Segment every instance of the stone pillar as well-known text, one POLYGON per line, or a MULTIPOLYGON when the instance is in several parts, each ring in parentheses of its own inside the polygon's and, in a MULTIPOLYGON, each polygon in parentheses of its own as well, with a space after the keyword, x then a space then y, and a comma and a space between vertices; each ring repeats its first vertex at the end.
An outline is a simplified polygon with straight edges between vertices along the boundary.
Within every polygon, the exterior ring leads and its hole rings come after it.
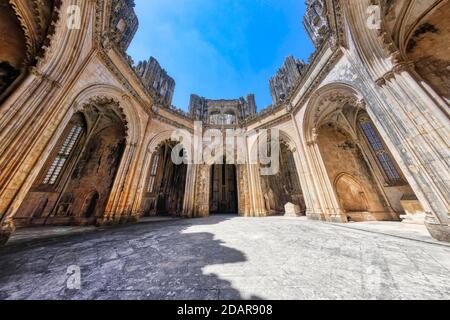
POLYGON ((311 182, 310 184, 311 177, 310 173, 304 170, 304 159, 302 159, 301 152, 295 148, 292 152, 293 152, 297 173, 299 177, 303 196, 305 202, 306 208, 306 216, 314 220, 321 220, 321 210, 319 205, 317 205, 317 199, 315 194, 315 190, 311 187, 311 182))
POLYGON ((298 124, 294 115, 292 115, 292 120, 294 124, 296 131, 298 140, 300 143, 301 149, 294 152, 294 156, 296 164, 300 179, 301 186, 305 201, 306 207, 306 215, 309 219, 314 220, 326 220, 318 198, 317 191, 314 185, 313 176, 312 170, 308 167, 307 152, 307 148, 303 138, 300 132, 298 124))
POLYGON ((310 161, 309 163, 313 178, 314 184, 317 189, 317 193, 321 208, 326 220, 333 222, 347 222, 347 218, 341 209, 331 182, 321 155, 317 141, 317 129, 313 129, 313 139, 307 143, 307 152, 310 161))
POLYGON ((250 187, 251 201, 252 205, 251 206, 252 209, 249 216, 256 217, 263 217, 268 215, 265 205, 261 184, 260 173, 260 168, 258 164, 249 164, 247 168, 248 168, 249 176, 250 184, 249 182, 250 187))
POLYGON ((6 244, 7 240, 15 230, 13 218, 34 180, 30 173, 34 172, 37 174, 36 166, 54 135, 66 113, 62 108, 50 108, 46 105, 52 106, 52 101, 61 88, 60 84, 39 72, 35 70, 25 82, 29 85, 29 90, 24 89, 19 93, 14 93, 0 109, 0 166, 3 170, 0 170, 0 245, 6 244))
POLYGON ((197 169, 196 179, 195 186, 195 203, 193 213, 193 217, 208 217, 210 213, 210 206, 209 202, 210 198, 210 187, 211 183, 210 179, 211 171, 211 166, 206 164, 202 164, 200 165, 196 165, 197 169))
POLYGON ((184 198, 183 211, 183 216, 191 219, 194 215, 195 197, 195 190, 198 166, 194 164, 189 164, 187 168, 187 172, 185 192, 184 198))
POLYGON ((132 143, 127 143, 125 150, 123 154, 122 159, 115 177, 114 184, 110 193, 109 199, 103 217, 99 219, 98 224, 117 224, 125 221, 120 221, 123 214, 126 220, 126 213, 121 212, 119 205, 119 201, 123 191, 124 191, 126 178, 129 173, 133 157, 135 153, 136 148, 136 144, 132 143))
POLYGON ((238 164, 237 167, 238 197, 239 213, 240 216, 251 216, 252 209, 251 208, 250 190, 249 183, 249 175, 246 164, 238 164))
POLYGON ((138 184, 136 188, 131 210, 132 214, 132 221, 138 221, 141 216, 143 215, 142 204, 147 183, 148 174, 150 169, 151 161, 153 154, 153 152, 147 149, 146 145, 148 144, 144 143, 142 152, 143 154, 143 160, 141 163, 142 165, 138 168, 137 173, 138 184))
POLYGON ((125 201, 124 205, 124 209, 128 214, 128 218, 129 222, 137 222, 140 218, 141 214, 143 189, 146 183, 148 166, 146 162, 147 150, 145 143, 140 143, 137 150, 136 154, 139 155, 134 162, 133 167, 133 174, 129 178, 127 195, 126 199, 122 199, 125 201))
MULTIPOLYGON (((11 107, 15 112, 16 118, 10 119, 10 123, 2 123, 0 129, 0 166, 2 169, 0 173, 0 216, 6 215, 10 215, 10 207, 25 180, 53 134, 57 128, 62 117, 65 111, 58 109, 61 115, 54 117, 50 114, 53 113, 47 108, 41 107, 50 104, 51 99, 54 95, 55 87, 45 78, 40 79, 37 75, 34 82, 41 80, 40 86, 36 86, 35 96, 30 97, 24 93, 11 107), (26 104, 28 108, 21 108, 26 104)), ((8 119, 10 110, 2 109, 0 115, 0 120, 4 118, 8 119)))
MULTIPOLYGON (((0 111, 0 180, 0 242, 4 243, 7 238, 14 230, 13 217, 20 205, 31 184, 29 178, 42 154, 68 110, 69 105, 63 103, 66 92, 62 87, 68 88, 78 76, 80 71, 74 71, 76 66, 85 65, 88 51, 84 46, 86 37, 88 33, 83 30, 93 30, 88 27, 94 20, 91 15, 95 13, 96 2, 92 1, 78 1, 83 16, 80 32, 73 32, 67 28, 64 23, 57 23, 55 33, 59 41, 51 41, 51 46, 47 50, 46 59, 40 60, 36 67, 32 68, 31 73, 1 106, 0 111), (66 57, 71 57, 70 62, 66 57)), ((60 10, 65 13, 70 1, 63 1, 60 10)))
POLYGON ((139 182, 139 178, 135 175, 139 160, 139 146, 142 146, 142 142, 141 144, 134 144, 133 147, 132 153, 130 157, 130 162, 127 169, 125 173, 125 178, 123 186, 121 191, 119 197, 117 205, 117 210, 121 216, 121 222, 125 223, 128 222, 133 222, 137 220, 133 213, 132 204, 134 196, 135 195, 131 194, 136 192, 136 186, 139 182))
POLYGON ((405 174, 426 212, 426 224, 429 231, 434 238, 444 241, 450 241, 449 213, 450 209, 449 201, 450 197, 450 160, 449 135, 450 121, 430 94, 420 86, 411 74, 411 64, 400 63, 376 82, 389 102, 391 106, 384 106, 382 111, 390 121, 390 125, 385 127, 388 134, 394 136, 392 140, 397 141, 402 159, 409 170, 405 174))

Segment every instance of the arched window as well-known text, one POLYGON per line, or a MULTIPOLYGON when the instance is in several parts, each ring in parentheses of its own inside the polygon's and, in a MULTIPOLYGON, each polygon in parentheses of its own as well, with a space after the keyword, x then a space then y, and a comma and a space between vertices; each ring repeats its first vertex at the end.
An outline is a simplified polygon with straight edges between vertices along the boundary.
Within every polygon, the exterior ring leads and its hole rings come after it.
POLYGON ((370 120, 366 119, 360 119, 360 126, 371 148, 375 155, 377 160, 385 175, 387 179, 389 184, 398 184, 403 182, 402 178, 395 165, 390 154, 389 153, 381 139, 373 124, 370 120))
POLYGON ((224 118, 223 124, 226 125, 232 125, 236 124, 236 116, 233 114, 228 113, 223 116, 224 118))
POLYGON ((210 124, 215 125, 221 125, 223 122, 223 118, 221 114, 219 113, 214 113, 210 115, 210 124))
POLYGON ((160 158, 160 154, 158 153, 154 156, 150 172, 149 182, 148 185, 148 190, 147 188, 148 193, 153 193, 154 191, 156 178, 159 162, 160 158))
POLYGON ((78 123, 74 124, 65 140, 53 162, 48 171, 43 181, 43 185, 54 185, 58 179, 75 146, 79 139, 83 130, 82 124, 78 123))

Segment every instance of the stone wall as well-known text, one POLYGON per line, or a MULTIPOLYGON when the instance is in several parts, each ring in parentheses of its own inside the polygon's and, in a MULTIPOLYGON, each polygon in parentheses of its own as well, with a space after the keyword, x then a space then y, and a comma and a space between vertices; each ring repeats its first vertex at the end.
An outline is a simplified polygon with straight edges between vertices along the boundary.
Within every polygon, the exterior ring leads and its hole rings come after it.
POLYGON ((218 100, 207 99, 194 94, 190 97, 189 113, 195 120, 200 121, 206 124, 210 124, 210 114, 218 114, 222 116, 229 114, 235 115, 238 121, 242 122, 256 115, 257 108, 254 95, 252 94, 247 95, 247 98, 244 98, 225 100, 226 99, 218 100))
POLYGON ((276 75, 270 79, 269 84, 273 102, 274 105, 284 102, 288 98, 292 91, 298 83, 307 65, 304 62, 297 59, 290 55, 285 61, 282 67, 278 70, 276 75))
MULTIPOLYGON (((320 149, 330 180, 334 185, 335 190, 339 189, 337 185, 339 176, 345 174, 355 180, 362 187, 358 192, 364 193, 354 198, 350 198, 345 201, 338 199, 342 202, 346 202, 342 209, 346 211, 345 213, 352 221, 373 220, 391 220, 392 218, 388 211, 387 206, 383 199, 375 179, 364 158, 361 151, 351 138, 343 131, 337 129, 329 125, 327 125, 319 129, 319 135, 318 142, 320 149), (347 200, 355 201, 353 203, 347 200)), ((349 186, 349 191, 353 188, 349 186)))
POLYGON ((151 57, 148 61, 139 62, 135 68, 136 72, 141 79, 145 87, 156 96, 159 97, 161 103, 166 106, 171 106, 174 92, 175 88, 175 82, 160 65, 155 58, 151 57))
MULTIPOLYGON (((207 121, 212 110, 225 113, 234 110, 239 119, 239 125, 248 130, 282 128, 292 151, 309 218, 346 223, 348 212, 342 212, 347 207, 355 212, 367 208, 369 215, 349 218, 355 220, 392 218, 388 205, 398 201, 403 190, 382 186, 354 141, 347 134, 322 126, 324 118, 336 123, 351 122, 352 118, 334 118, 346 104, 365 110, 386 143, 396 163, 426 212, 426 223, 433 236, 441 240, 450 240, 449 222, 448 105, 444 92, 446 76, 435 79, 438 69, 420 71, 420 63, 433 53, 446 60, 446 48, 433 46, 439 41, 434 32, 416 33, 416 44, 410 48, 422 78, 400 52, 406 46, 395 39, 403 37, 394 29, 394 39, 388 39, 387 33, 367 29, 367 7, 373 3, 369 0, 349 1, 308 1, 307 27, 317 49, 306 67, 293 58, 289 59, 274 86, 283 90, 275 90, 276 104, 263 113, 257 114, 253 96, 232 100, 210 100, 193 96, 190 116, 175 112, 169 107, 173 91, 169 80, 156 63, 141 63, 135 71, 124 52, 136 27, 132 1, 120 0, 109 2, 118 6, 110 9, 103 1, 62 0, 61 12, 65 12, 70 4, 79 4, 83 16, 80 32, 68 32, 66 15, 62 15, 54 26, 55 35, 42 56, 35 55, 38 61, 35 68, 0 107, 0 243, 4 242, 14 230, 14 222, 33 215, 46 216, 46 207, 62 203, 62 213, 71 202, 77 207, 74 216, 81 216, 96 201, 103 206, 94 214, 103 218, 99 223, 135 221, 142 213, 143 196, 153 152, 160 142, 168 139, 175 128, 193 129, 193 119, 207 121), (43 172, 73 116, 97 98, 115 101, 110 120, 118 116, 123 127, 119 133, 114 126, 106 128, 88 153, 79 153, 90 156, 86 170, 93 176, 98 173, 102 180, 81 174, 63 193, 61 189, 46 200, 32 187, 43 172), (122 158, 118 156, 118 145, 126 137, 122 158), (352 203, 362 192, 367 202, 352 203), (95 184, 101 187, 97 196, 92 188, 95 184), (102 202, 109 190, 108 202, 102 202), (431 52, 423 46, 437 49, 431 52)), ((183 214, 190 217, 207 217, 210 209, 210 164, 188 166, 186 189, 183 214)), ((258 164, 238 166, 239 214, 249 216, 267 216, 258 164)), ((430 20, 439 33, 439 39, 447 39, 448 30, 438 24, 446 18, 437 10, 438 21, 430 20)), ((400 25, 417 18, 399 19, 400 25)))
POLYGON ((105 118, 95 120, 95 132, 86 132, 86 125, 83 125, 83 135, 76 143, 61 171, 54 183, 48 183, 46 178, 52 167, 55 159, 63 148, 67 146, 66 140, 75 123, 84 123, 82 116, 76 115, 62 135, 36 180, 15 217, 17 226, 24 225, 56 224, 60 225, 75 224, 92 224, 102 217, 106 207, 124 149, 125 134, 122 123, 105 118))
POLYGON ((427 18, 423 20, 414 32, 412 37, 409 41, 407 49, 407 54, 409 59, 415 62, 416 71, 444 98, 450 101, 450 56, 448 43, 450 42, 450 2, 433 11, 427 18))

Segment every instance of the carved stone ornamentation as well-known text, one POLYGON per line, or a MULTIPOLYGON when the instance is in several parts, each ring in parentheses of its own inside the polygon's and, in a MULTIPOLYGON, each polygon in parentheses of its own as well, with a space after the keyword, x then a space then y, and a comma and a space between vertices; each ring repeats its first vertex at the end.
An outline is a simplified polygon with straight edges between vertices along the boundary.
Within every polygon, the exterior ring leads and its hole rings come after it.
POLYGON ((135 69, 136 72, 141 79, 146 89, 155 94, 159 97, 160 103, 167 107, 171 106, 172 101, 175 87, 175 82, 160 65, 155 58, 151 57, 149 61, 145 61, 139 62, 135 69))
MULTIPOLYGON (((135 65, 126 52, 138 27, 134 0, 5 0, 0 3, 0 42, 7 44, 0 49, 0 214, 0 245, 5 243, 17 227, 56 225, 114 224, 136 221, 143 215, 161 214, 188 217, 207 217, 211 213, 232 213, 250 217, 286 213, 293 216, 306 214, 308 218, 333 222, 388 220, 398 221, 402 212, 421 218, 436 239, 450 240, 450 232, 447 201, 449 174, 443 169, 448 151, 448 97, 441 94, 447 92, 448 54, 448 10, 444 5, 428 11, 426 1, 405 2, 390 0, 308 0, 304 24, 316 48, 307 64, 290 55, 270 82, 273 103, 258 113, 254 95, 233 99, 211 100, 192 94, 188 114, 172 105, 175 83, 154 57, 135 65), (170 138, 178 128, 193 134, 199 131, 195 120, 203 123, 203 139, 194 139, 192 147, 208 146, 208 128, 228 138, 229 129, 236 129, 236 150, 243 151, 245 163, 214 166, 213 161, 224 159, 220 152, 199 162, 173 165, 170 153, 179 150, 180 158, 188 155, 189 143, 183 138, 184 154, 170 138), (279 171, 270 176, 262 176, 263 161, 253 163, 252 154, 258 148, 267 129, 280 131, 279 171), (382 30, 367 30, 367 6, 381 4, 382 30), (70 16, 78 12, 81 17, 80 29, 70 32, 70 16), (390 4, 387 17, 383 8, 390 4), (413 43, 404 32, 412 33, 413 43), (416 19, 418 28, 411 28, 416 19)), ((233 157, 225 150, 226 160, 233 157)), ((271 156, 276 156, 271 145, 271 156)))
POLYGON ((112 40, 117 46, 120 51, 124 53, 128 48, 138 28, 139 22, 134 10, 135 4, 134 0, 113 0, 112 2, 110 24, 110 30, 109 30, 112 40))
POLYGON ((307 10, 304 19, 304 25, 312 41, 316 47, 320 47, 323 42, 327 37, 330 30, 327 15, 327 9, 325 0, 306 0, 307 10))
POLYGON ((244 121, 250 118, 256 114, 257 107, 256 106, 255 97, 253 94, 249 94, 246 99, 242 97, 238 99, 228 100, 211 100, 195 95, 191 95, 189 110, 190 115, 196 120, 211 124, 222 125, 237 125, 239 121, 244 121))
POLYGON ((298 82, 301 78, 305 68, 306 68, 306 64, 302 61, 297 59, 290 55, 285 61, 282 67, 278 71, 276 75, 270 80, 270 88, 273 101, 274 105, 281 103, 287 99, 292 91, 295 87, 298 82))

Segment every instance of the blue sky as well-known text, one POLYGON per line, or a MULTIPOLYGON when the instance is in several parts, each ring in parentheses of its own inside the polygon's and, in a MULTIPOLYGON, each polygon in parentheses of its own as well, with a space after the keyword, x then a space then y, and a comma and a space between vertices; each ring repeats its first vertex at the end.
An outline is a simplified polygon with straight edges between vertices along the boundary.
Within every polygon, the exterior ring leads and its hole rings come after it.
POLYGON ((176 86, 173 104, 182 109, 187 110, 191 92, 212 99, 225 99, 238 98, 254 92, 259 110, 271 104, 268 81, 282 64, 285 58, 291 54, 306 61, 313 49, 301 22, 305 10, 304 1, 300 0, 136 0, 136 12, 139 18, 140 27, 128 51, 136 62, 154 56, 176 81, 176 86))

